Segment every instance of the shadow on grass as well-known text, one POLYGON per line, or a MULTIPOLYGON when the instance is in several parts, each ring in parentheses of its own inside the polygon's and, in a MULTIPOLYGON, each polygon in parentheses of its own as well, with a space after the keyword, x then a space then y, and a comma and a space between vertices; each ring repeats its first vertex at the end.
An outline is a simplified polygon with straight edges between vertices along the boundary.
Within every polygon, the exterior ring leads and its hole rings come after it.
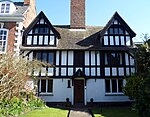
POLYGON ((92 112, 95 117, 138 117, 138 115, 136 111, 131 109, 132 108, 126 107, 107 107, 109 108, 106 107, 104 108, 94 108, 93 107, 92 112))

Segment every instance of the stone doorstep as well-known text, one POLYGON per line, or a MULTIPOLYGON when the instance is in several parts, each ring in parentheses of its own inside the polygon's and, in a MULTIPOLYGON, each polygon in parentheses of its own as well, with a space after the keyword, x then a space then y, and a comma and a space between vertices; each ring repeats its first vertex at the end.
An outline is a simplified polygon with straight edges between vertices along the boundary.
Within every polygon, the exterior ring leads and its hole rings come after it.
POLYGON ((86 109, 76 108, 78 109, 74 109, 70 110, 69 116, 67 117, 92 117, 92 116, 89 111, 90 110, 86 109))

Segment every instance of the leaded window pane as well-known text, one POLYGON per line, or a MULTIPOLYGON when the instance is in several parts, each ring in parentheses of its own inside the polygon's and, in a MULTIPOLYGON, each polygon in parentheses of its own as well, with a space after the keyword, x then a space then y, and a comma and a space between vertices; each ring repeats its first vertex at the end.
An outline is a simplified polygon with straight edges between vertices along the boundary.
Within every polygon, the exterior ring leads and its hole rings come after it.
POLYGON ((111 92, 110 89, 110 80, 105 80, 105 85, 106 93, 110 93, 111 92))
POLYGON ((112 80, 112 93, 116 93, 117 91, 117 80, 112 80))
POLYGON ((41 80, 41 92, 46 92, 46 80, 41 80))

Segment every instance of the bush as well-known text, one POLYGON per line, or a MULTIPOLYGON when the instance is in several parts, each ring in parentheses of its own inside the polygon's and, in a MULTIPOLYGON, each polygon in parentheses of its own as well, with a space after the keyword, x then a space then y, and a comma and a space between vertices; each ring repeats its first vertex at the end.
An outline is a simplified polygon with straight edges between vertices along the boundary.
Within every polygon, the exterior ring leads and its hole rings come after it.
POLYGON ((6 98, 0 101, 0 113, 5 116, 17 116, 24 112, 28 111, 29 110, 37 109, 38 108, 42 108, 46 107, 44 102, 40 99, 37 97, 33 95, 33 93, 29 94, 26 94, 31 96, 28 97, 28 101, 27 102, 26 98, 22 97, 19 98, 14 96, 10 101, 8 98, 6 98))

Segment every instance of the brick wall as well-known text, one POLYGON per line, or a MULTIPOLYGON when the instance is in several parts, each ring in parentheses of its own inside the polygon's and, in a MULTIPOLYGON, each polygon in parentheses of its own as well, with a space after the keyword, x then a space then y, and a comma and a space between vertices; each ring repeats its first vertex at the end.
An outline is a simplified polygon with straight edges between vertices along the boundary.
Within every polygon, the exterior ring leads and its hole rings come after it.
POLYGON ((23 21, 23 25, 25 28, 28 27, 29 24, 33 21, 36 16, 36 0, 25 0, 23 1, 26 2, 24 1, 28 2, 29 1, 30 4, 29 5, 28 11, 24 14, 25 20, 23 21))
POLYGON ((85 27, 85 0, 71 0, 71 12, 70 17, 71 15, 71 22, 70 20, 71 24, 71 28, 78 29, 84 29, 85 27))
POLYGON ((8 35, 7 49, 7 52, 13 52, 14 50, 15 37, 16 27, 16 23, 14 22, 8 22, 10 23, 5 23, 5 28, 9 30, 8 35))

